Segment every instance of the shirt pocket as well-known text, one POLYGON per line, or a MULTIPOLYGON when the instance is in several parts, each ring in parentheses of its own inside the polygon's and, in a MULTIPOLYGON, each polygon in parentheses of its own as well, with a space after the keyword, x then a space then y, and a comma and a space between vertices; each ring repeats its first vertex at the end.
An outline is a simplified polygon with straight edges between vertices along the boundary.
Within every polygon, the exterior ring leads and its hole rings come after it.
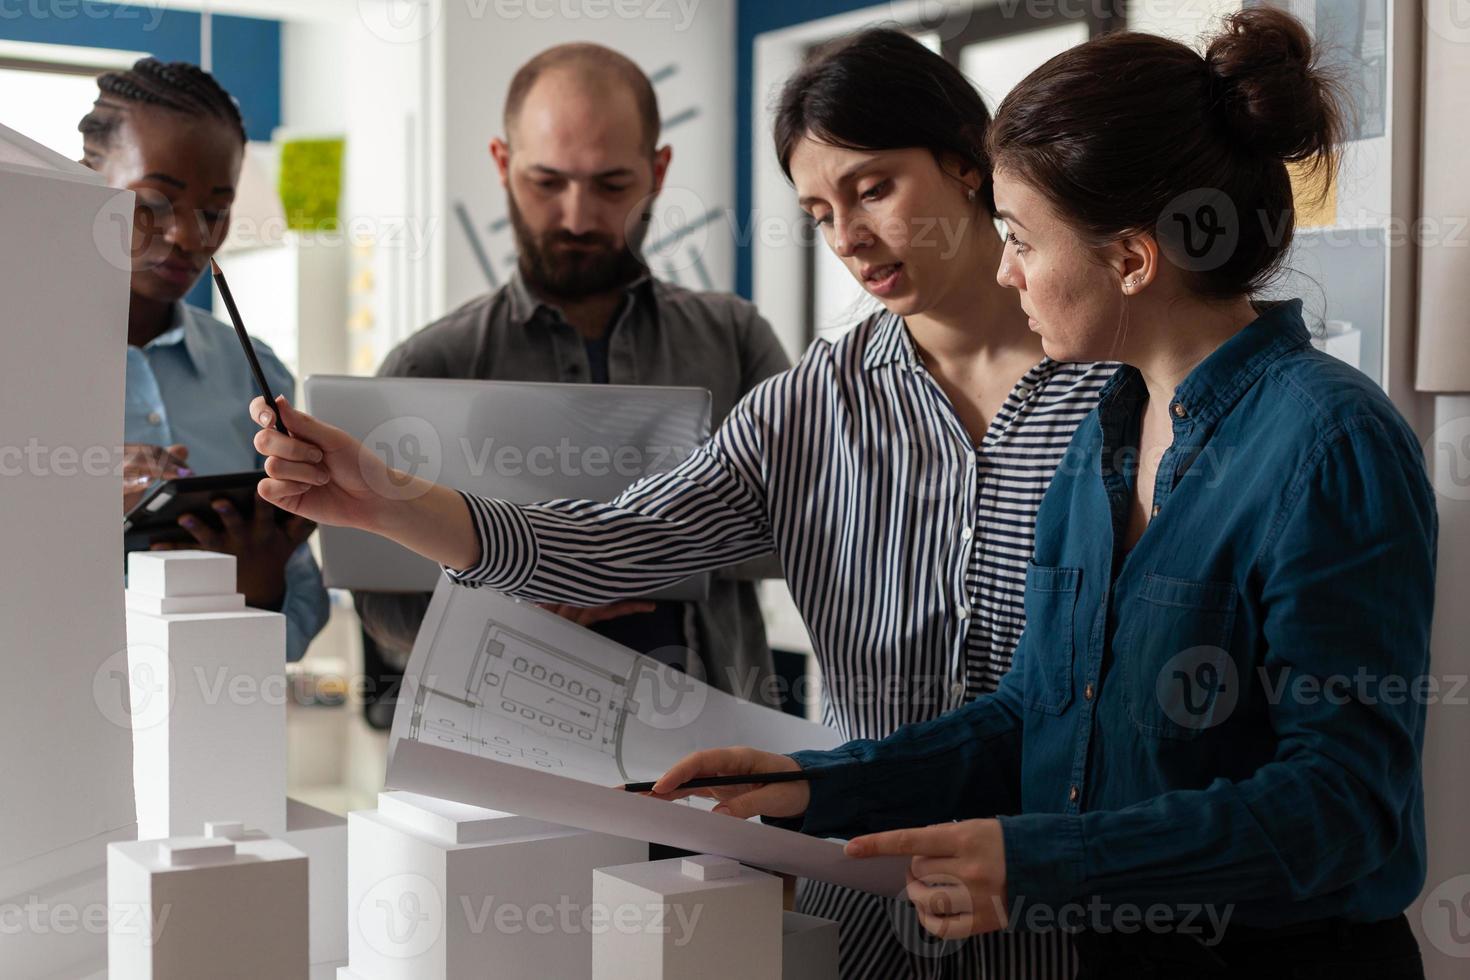
POLYGON ((1242 696, 1239 672, 1229 650, 1239 599, 1232 583, 1188 580, 1146 573, 1138 596, 1130 602, 1114 646, 1123 681, 1124 698, 1132 724, 1142 733, 1167 739, 1192 740, 1227 720, 1242 696))
POLYGON ((1024 600, 1027 665, 1026 670, 1025 700, 1028 707, 1049 714, 1060 714, 1072 701, 1072 672, 1074 656, 1074 620, 1081 569, 1041 566, 1031 563, 1027 567, 1024 600))

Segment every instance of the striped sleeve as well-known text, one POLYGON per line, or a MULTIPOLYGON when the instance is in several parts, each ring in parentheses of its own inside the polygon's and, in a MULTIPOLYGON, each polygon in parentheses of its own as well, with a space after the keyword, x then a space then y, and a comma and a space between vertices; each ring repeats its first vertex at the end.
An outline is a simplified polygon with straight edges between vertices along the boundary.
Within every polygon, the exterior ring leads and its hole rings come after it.
POLYGON ((768 554, 774 547, 763 480, 766 427, 761 410, 776 402, 771 389, 785 377, 780 375, 753 391, 735 410, 713 438, 675 469, 640 481, 609 504, 569 499, 523 506, 463 493, 482 549, 479 563, 463 571, 444 568, 452 580, 464 586, 485 586, 534 601, 594 605, 647 594, 690 577, 768 554))

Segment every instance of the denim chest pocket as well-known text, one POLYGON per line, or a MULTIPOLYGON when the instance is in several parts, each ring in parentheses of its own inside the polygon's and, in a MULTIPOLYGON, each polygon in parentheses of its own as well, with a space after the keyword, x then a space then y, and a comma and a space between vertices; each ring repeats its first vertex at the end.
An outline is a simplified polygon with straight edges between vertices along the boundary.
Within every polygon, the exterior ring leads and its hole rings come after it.
POLYGON ((1026 647, 1027 656, 1025 698, 1028 707, 1050 714, 1060 714, 1072 701, 1072 670, 1074 658, 1074 623, 1081 570, 1076 568, 1039 566, 1028 564, 1024 599, 1026 647))
POLYGON ((1229 649, 1239 598, 1232 583, 1187 580, 1147 573, 1139 593, 1122 612, 1113 652, 1122 677, 1124 698, 1131 721, 1140 732, 1162 738, 1190 740, 1228 720, 1242 697, 1242 677, 1229 649))

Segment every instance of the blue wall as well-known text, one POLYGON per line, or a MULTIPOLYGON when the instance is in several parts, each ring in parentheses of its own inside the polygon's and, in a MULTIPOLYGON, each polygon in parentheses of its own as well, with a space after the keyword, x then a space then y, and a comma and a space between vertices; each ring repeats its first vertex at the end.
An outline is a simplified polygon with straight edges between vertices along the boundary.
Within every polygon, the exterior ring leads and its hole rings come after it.
MULTIPOLYGON (((0 39, 146 52, 164 61, 200 62, 200 14, 159 8, 151 5, 102 3, 85 0, 33 4, 19 1, 0 5, 0 39)), ((213 19, 214 75, 239 102, 249 135, 252 140, 268 140, 281 119, 281 27, 278 21, 216 15, 213 19)))
MULTIPOLYGON (((740 0, 737 7, 736 150, 736 213, 742 231, 752 220, 753 195, 752 184, 752 111, 755 98, 768 99, 771 93, 753 91, 754 79, 753 67, 754 41, 759 34, 855 10, 877 6, 874 0, 804 0, 794 3, 789 0, 740 0)), ((748 298, 753 294, 751 247, 748 241, 736 248, 736 292, 748 298)))
MULTIPOLYGON (((33 4, 28 0, 0 5, 0 39, 144 52, 164 61, 200 63, 200 14, 137 4, 112 4, 84 0, 33 4)), ((250 140, 268 141, 281 120, 281 27, 278 21, 218 15, 213 16, 213 75, 237 99, 250 140)), ((213 304, 208 279, 202 279, 187 298, 191 304, 207 309, 213 304)))

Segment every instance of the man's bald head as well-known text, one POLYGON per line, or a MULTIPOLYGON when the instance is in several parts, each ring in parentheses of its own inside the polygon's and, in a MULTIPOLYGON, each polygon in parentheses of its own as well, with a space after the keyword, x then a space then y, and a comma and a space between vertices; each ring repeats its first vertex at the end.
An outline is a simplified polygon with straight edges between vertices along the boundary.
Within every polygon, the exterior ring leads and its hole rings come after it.
POLYGON ((624 55, 603 46, 589 43, 576 43, 556 46, 543 51, 520 68, 511 82, 504 110, 504 123, 507 135, 514 141, 518 117, 528 94, 543 77, 555 72, 588 92, 607 93, 625 93, 633 99, 642 123, 644 149, 650 156, 654 153, 660 133, 661 124, 656 95, 652 83, 639 67, 624 55))

